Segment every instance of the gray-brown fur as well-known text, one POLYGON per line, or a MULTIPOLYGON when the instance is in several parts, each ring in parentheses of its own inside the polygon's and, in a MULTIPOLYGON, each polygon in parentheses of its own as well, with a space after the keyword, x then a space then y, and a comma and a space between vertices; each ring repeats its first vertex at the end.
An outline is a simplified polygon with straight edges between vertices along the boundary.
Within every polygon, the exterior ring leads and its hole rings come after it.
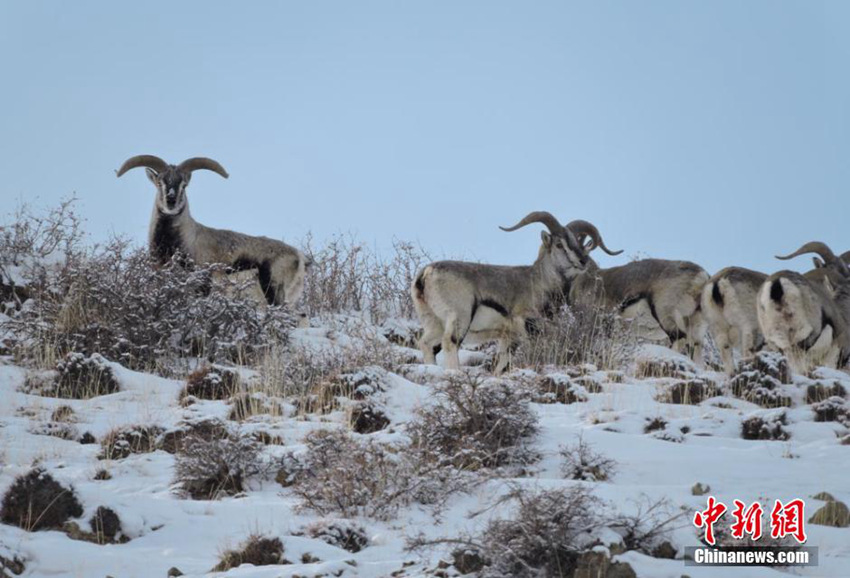
POLYGON ((767 342, 787 355, 799 370, 805 370, 812 364, 819 363, 834 367, 843 367, 850 356, 850 268, 824 244, 819 242, 809 242, 789 256, 779 259, 788 259, 805 253, 816 252, 825 264, 804 274, 786 270, 775 273, 767 278, 759 290, 757 311, 759 324, 767 342))
POLYGON ((499 350, 494 367, 495 374, 506 370, 511 349, 526 336, 526 321, 539 316, 552 295, 560 291, 566 281, 582 271, 588 261, 586 250, 571 231, 560 225, 550 213, 536 212, 530 214, 514 227, 504 230, 514 230, 534 222, 544 223, 550 231, 541 233, 542 242, 537 259, 531 266, 502 266, 452 261, 443 261, 429 264, 420 271, 411 288, 413 301, 424 330, 419 343, 426 363, 436 363, 436 352, 443 350, 448 368, 459 368, 458 347, 466 339, 474 341, 499 340, 499 350))
POLYGON ((728 267, 715 274, 705 286, 702 292, 701 305, 704 318, 718 348, 726 371, 731 374, 734 369, 734 356, 733 351, 736 347, 743 358, 751 356, 763 346, 764 338, 758 324, 757 306, 758 292, 768 276, 763 273, 740 267, 728 267))
POLYGON ((592 262, 585 273, 576 277, 569 290, 569 303, 590 306, 596 306, 619 311, 628 317, 632 306, 645 302, 656 322, 667 335, 674 347, 681 347, 688 343, 694 346, 693 354, 695 359, 701 360, 704 326, 700 311, 700 297, 702 289, 709 277, 702 268, 692 262, 655 259, 646 259, 615 267, 602 269, 592 262))
POLYGON ((132 168, 145 167, 148 177, 158 190, 149 228, 149 249, 155 260, 162 264, 179 252, 199 264, 225 264, 236 270, 256 269, 262 292, 270 305, 294 304, 302 293, 306 266, 310 263, 298 249, 273 239, 204 226, 193 219, 189 210, 186 190, 193 170, 212 170, 227 179, 228 174, 218 162, 201 157, 190 159, 178 165, 171 165, 152 155, 140 155, 127 160, 117 172, 119 177, 132 168))

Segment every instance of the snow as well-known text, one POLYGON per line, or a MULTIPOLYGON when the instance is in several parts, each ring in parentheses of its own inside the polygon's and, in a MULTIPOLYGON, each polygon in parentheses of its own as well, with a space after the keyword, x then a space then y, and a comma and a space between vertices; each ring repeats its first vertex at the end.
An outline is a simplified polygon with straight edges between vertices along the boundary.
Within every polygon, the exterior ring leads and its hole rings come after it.
MULTIPOLYGON (((37 433, 57 407, 67 405, 74 410, 73 428, 100 438, 118 426, 155 425, 169 429, 187 421, 210 418, 227 419, 227 402, 200 401, 184 409, 177 401, 184 382, 132 371, 112 363, 121 386, 120 392, 87 400, 54 399, 20 392, 29 372, 6 358, 0 364, 0 493, 36 463, 46 468, 60 483, 73 486, 86 510, 78 522, 85 530, 93 511, 104 505, 119 514, 128 543, 101 546, 71 539, 59 531, 30 532, 0 524, 0 556, 18 555, 26 561, 25 576, 164 577, 171 566, 190 576, 207 576, 221 553, 254 533, 280 537, 291 565, 260 567, 245 566, 220 574, 232 577, 276 577, 328 575, 386 577, 410 562, 406 576, 421 574, 447 556, 447 547, 422 553, 405 551, 405 538, 421 533, 434 539, 479 530, 488 520, 506 513, 507 504, 470 519, 469 514, 489 504, 512 483, 532 488, 553 488, 585 483, 613 508, 628 513, 639 501, 666 498, 689 513, 671 537, 678 549, 697 544, 696 531, 689 522, 690 512, 704 508, 706 496, 693 496, 690 489, 698 482, 711 487, 710 494, 723 502, 805 498, 808 516, 821 504, 810 497, 824 490, 843 502, 850 502, 850 487, 847 483, 848 448, 837 437, 848 429, 836 422, 818 423, 802 397, 810 378, 795 377, 793 406, 772 411, 724 394, 695 405, 674 405, 657 401, 670 377, 636 379, 632 368, 621 383, 610 382, 608 371, 592 371, 588 377, 602 385, 598 394, 576 384, 580 402, 569 404, 533 404, 541 425, 534 447, 543 457, 525 478, 489 480, 468 494, 455 495, 438 515, 421 505, 407 507, 391 522, 358 519, 370 535, 371 545, 353 554, 317 539, 295 535, 318 518, 312 511, 300 509, 298 498, 272 480, 252 480, 246 494, 208 502, 183 499, 174 491, 174 456, 160 450, 119 460, 99 460, 100 444, 85 445, 37 433), (597 483, 567 481, 561 477, 559 449, 581 439, 617 465, 610 480, 597 483), (741 438, 741 421, 749 416, 785 410, 789 441, 749 441, 741 438), (662 429, 645 434, 644 427, 655 417, 667 423, 662 429), (101 467, 111 472, 112 479, 96 481, 93 476, 101 467), (301 563, 305 553, 322 562, 301 563)), ((417 409, 433 400, 431 385, 447 376, 442 368, 412 364, 381 377, 381 390, 375 394, 393 425, 373 435, 384 442, 398 439, 417 409)), ((283 445, 266 447, 269 457, 303 449, 302 439, 309 431, 346 424, 344 410, 321 416, 298 416, 289 404, 281 416, 263 415, 233 426, 249 433, 260 429, 283 438, 283 445)), ((380 329, 347 317, 321 321, 326 325, 293 330, 293 343, 331 356, 348 347, 357 347, 365 334, 382 334, 380 329)), ((819 546, 820 566, 790 570, 798 576, 846 576, 850 555, 850 529, 808 525, 809 545, 819 546)), ((655 559, 633 551, 615 557, 630 564, 640 577, 718 576, 718 568, 685 567, 682 560, 655 559)), ((705 380, 722 383, 722 375, 698 370, 689 359, 661 346, 642 346, 635 362, 669 362, 705 380)), ((722 568, 724 577, 785 576, 788 572, 761 568, 722 568)), ((850 389, 850 377, 842 371, 819 369, 812 378, 837 381, 850 389)), ((399 335, 410 333, 407 321, 385 323, 399 335)), ((464 351, 466 363, 481 361, 481 352, 464 351)), ((571 380, 565 372, 552 371, 555 380, 571 380)))

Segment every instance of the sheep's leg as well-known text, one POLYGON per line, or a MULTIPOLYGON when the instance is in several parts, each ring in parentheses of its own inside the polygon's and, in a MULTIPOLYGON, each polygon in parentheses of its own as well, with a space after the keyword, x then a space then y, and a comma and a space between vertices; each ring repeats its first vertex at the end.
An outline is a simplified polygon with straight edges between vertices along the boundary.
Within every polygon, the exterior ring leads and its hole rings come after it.
POLYGON ((716 332, 714 339, 716 345, 720 352, 721 357, 725 372, 731 375, 734 370, 734 360, 732 344, 729 335, 728 330, 724 329, 716 332))
POLYGON ((436 365, 436 355, 442 348, 440 344, 444 330, 443 326, 436 317, 432 317, 426 321, 423 319, 424 328, 423 333, 419 341, 419 347, 423 354, 423 359, 425 364, 436 365))
POLYGON ((494 362, 494 366, 493 373, 496 375, 501 375, 509 367, 513 343, 509 338, 505 337, 498 340, 498 350, 494 362))
POLYGON ((471 316, 469 312, 462 314, 450 314, 445 324, 445 330, 443 334, 442 347, 446 361, 446 368, 456 370, 460 368, 459 353, 459 347, 469 329, 471 321, 471 316))

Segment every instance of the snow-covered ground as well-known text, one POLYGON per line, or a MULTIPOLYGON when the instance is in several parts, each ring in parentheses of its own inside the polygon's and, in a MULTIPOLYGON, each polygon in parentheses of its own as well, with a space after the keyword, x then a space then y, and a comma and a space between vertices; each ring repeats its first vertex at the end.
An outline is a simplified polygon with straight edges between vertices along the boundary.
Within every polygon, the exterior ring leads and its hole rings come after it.
MULTIPOLYGON (((789 440, 779 441, 741 439, 741 423, 747 416, 771 411, 729 395, 711 397, 695 405, 663 403, 656 399, 677 380, 670 377, 636 379, 633 366, 614 380, 608 371, 588 371, 589 379, 599 383, 602 389, 573 404, 532 404, 541 426, 533 447, 543 455, 526 476, 513 479, 492 479, 467 494, 454 495, 440 515, 421 505, 407 506, 392 521, 358 520, 368 530, 370 545, 354 554, 316 539, 295 535, 319 516, 299 507, 300 499, 272 479, 253 479, 246 494, 211 501, 184 499, 174 491, 174 456, 161 450, 114 460, 99 460, 100 444, 83 444, 42 433, 55 408, 66 405, 73 409, 73 428, 101 440, 107 432, 123 425, 156 425, 166 429, 206 416, 226 419, 229 409, 225 401, 203 401, 183 408, 177 399, 185 382, 134 372, 113 363, 122 391, 86 400, 61 399, 22 393, 28 371, 5 360, 0 367, 0 493, 38 463, 60 482, 75 489, 86 511, 78 521, 83 528, 98 506, 107 506, 119 514, 127 543, 102 545, 76 540, 59 531, 28 532, 11 525, 0 525, 0 556, 17 555, 26 562, 25 576, 86 577, 164 577, 173 566, 188 576, 208 575, 221 554, 254 532, 281 538, 290 564, 264 567, 242 566, 223 576, 389 576, 403 568, 406 576, 423 575, 448 557, 449 547, 409 553, 404 540, 421 533, 433 539, 477 532, 491 518, 505 514, 503 505, 471 519, 468 513, 483 508, 511 484, 547 489, 585 483, 596 495, 624 512, 634 511, 637 503, 665 498, 688 512, 670 538, 679 552, 678 559, 656 559, 634 551, 619 555, 641 576, 656 578, 688 576, 847 576, 850 565, 850 529, 807 525, 809 545, 819 547, 819 566, 793 569, 686 567, 681 557, 684 546, 698 545, 696 529, 688 522, 694 511, 705 508, 706 497, 691 494, 696 482, 710 487, 710 494, 724 502, 805 498, 808 516, 823 504, 811 497, 824 490, 842 502, 850 502, 850 447, 839 442, 847 428, 835 422, 815 422, 813 411, 802 397, 808 378, 797 377, 795 384, 786 388, 794 403, 787 411, 789 440), (614 475, 605 482, 580 482, 563 479, 559 447, 573 443, 579 437, 616 464, 614 475), (667 425, 645 434, 645 425, 656 417, 667 425), (95 480, 100 469, 108 469, 111 479, 95 480), (319 562, 300 563, 307 552, 319 562)), ((445 375, 443 369, 408 367, 403 373, 415 381, 392 372, 387 379, 384 404, 392 425, 386 430, 371 435, 385 440, 400 435, 416 408, 433 400, 431 384, 445 375)), ((271 457, 301 447, 304 435, 316 429, 342 427, 346 419, 344 412, 301 416, 285 405, 281 416, 261 415, 233 425, 246 433, 261 430, 280 437, 283 445, 268 445, 265 450, 271 457)), ((317 347, 350 341, 344 332, 313 328, 295 330, 295 342, 317 347)), ((676 362, 690 368, 689 361, 664 348, 646 346, 637 357, 676 362)), ((850 386, 850 376, 841 372, 821 372, 820 377, 850 386)), ((698 377, 724 385, 725 376, 705 372, 698 377)), ((464 360, 480 359, 478 352, 465 352, 464 360)))

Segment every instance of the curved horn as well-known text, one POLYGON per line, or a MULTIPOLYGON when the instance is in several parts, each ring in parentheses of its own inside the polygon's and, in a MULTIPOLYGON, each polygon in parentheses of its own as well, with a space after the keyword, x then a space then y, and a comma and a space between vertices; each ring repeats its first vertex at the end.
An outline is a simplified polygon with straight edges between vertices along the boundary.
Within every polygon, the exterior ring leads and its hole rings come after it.
POLYGON ((499 226, 499 228, 507 232, 514 231, 527 225, 532 223, 539 222, 545 225, 552 234, 562 234, 564 230, 563 226, 558 221, 551 213, 544 211, 536 211, 530 213, 515 225, 507 228, 499 226))
POLYGON ((153 155, 137 155, 126 160, 118 170, 116 173, 117 177, 121 177, 125 173, 133 168, 144 167, 150 168, 157 172, 161 172, 167 169, 168 165, 165 161, 158 157, 153 155))
POLYGON ((598 247, 608 254, 613 255, 621 254, 624 250, 613 251, 607 248, 601 235, 596 226, 589 222, 584 220, 573 220, 565 227, 571 230, 577 238, 584 236, 589 237, 593 240, 587 250, 589 252, 598 247))
POLYGON ((191 173, 193 171, 203 169, 215 172, 224 178, 228 178, 229 176, 226 170, 216 161, 212 159, 204 157, 194 157, 184 161, 178 165, 178 169, 182 171, 191 173))
POLYGON ((825 243, 812 241, 805 244, 796 251, 786 256, 776 256, 777 259, 784 260, 788 260, 800 255, 807 253, 815 253, 822 258, 826 265, 831 265, 837 267, 840 272, 846 276, 850 275, 850 270, 845 262, 839 259, 825 243))
POLYGON ((846 251, 840 255, 840 259, 850 266, 850 251, 846 251))

